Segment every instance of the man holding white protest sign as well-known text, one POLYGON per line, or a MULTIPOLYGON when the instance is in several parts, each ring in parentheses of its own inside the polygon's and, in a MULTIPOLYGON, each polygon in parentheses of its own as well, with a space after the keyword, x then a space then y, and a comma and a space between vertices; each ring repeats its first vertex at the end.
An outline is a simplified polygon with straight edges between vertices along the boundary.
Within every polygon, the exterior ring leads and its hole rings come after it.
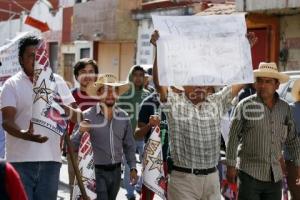
POLYGON ((65 130, 65 119, 60 115, 69 114, 70 109, 69 105, 75 102, 65 83, 60 81, 61 86, 56 83, 55 78, 51 70, 44 42, 36 36, 32 35, 26 35, 20 39, 19 46, 19 60, 22 70, 7 80, 4 84, 1 99, 1 106, 3 118, 3 127, 7 133, 7 159, 16 169, 19 173, 23 183, 29 200, 41 199, 52 200, 57 198, 58 185, 61 162, 61 155, 60 146, 61 136, 65 130), (42 112, 34 112, 38 110, 42 112))
MULTIPOLYGON (((173 19, 167 19, 156 17, 154 24, 158 24, 155 28, 160 29, 164 29, 163 36, 163 40, 158 43, 157 51, 172 57, 180 62, 189 68, 180 68, 172 66, 167 57, 168 62, 163 62, 159 58, 162 56, 158 54, 155 58, 153 72, 153 77, 156 88, 160 95, 160 99, 162 103, 162 108, 167 114, 167 118, 169 125, 170 149, 171 157, 174 163, 173 170, 171 174, 168 189, 168 199, 177 200, 190 199, 212 200, 221 199, 220 193, 219 178, 216 168, 219 160, 221 129, 220 131, 220 122, 221 118, 231 107, 231 101, 238 93, 242 89, 243 85, 234 85, 225 87, 219 92, 209 95, 207 90, 211 84, 217 85, 237 83, 247 83, 254 75, 238 79, 236 75, 227 80, 225 79, 224 75, 220 77, 218 73, 206 73, 210 69, 206 69, 202 72, 205 62, 198 61, 192 65, 188 65, 190 57, 183 55, 177 55, 173 52, 169 55, 165 44, 176 43, 175 35, 179 33, 180 37, 186 42, 192 43, 188 38, 194 33, 194 39, 197 38, 197 26, 191 26, 191 33, 186 25, 185 30, 181 26, 185 24, 184 19, 178 18, 166 25, 172 24, 172 29, 177 31, 171 33, 169 26, 163 27, 162 23, 173 19), (167 87, 173 85, 182 85, 183 93, 175 93, 167 87), (157 66, 157 62, 165 64, 164 69, 157 66), (165 70, 173 71, 167 76, 165 70), (176 24, 178 19, 180 25, 176 24), (192 70, 191 74, 188 70, 192 70), (173 73, 173 77, 169 75, 173 73), (160 84, 162 80, 164 84, 160 84)), ((220 41, 232 36, 230 28, 225 28, 219 25, 219 20, 225 16, 220 16, 216 18, 217 25, 213 26, 214 30, 220 31, 220 34, 208 29, 209 38, 213 40, 214 37, 220 41)), ((248 42, 246 38, 246 27, 241 27, 243 36, 238 35, 240 42, 248 42)), ((151 42, 155 47, 159 37, 158 31, 155 31, 151 38, 151 42)), ((210 21, 212 19, 202 18, 197 16, 199 21, 199 27, 207 25, 206 20, 210 21)), ((249 44, 241 43, 241 46, 245 47, 244 52, 250 52, 249 44)), ((245 65, 242 72, 252 71, 251 65, 247 66, 245 65)), ((249 35, 251 44, 255 42, 253 35, 249 35)), ((240 16, 236 18, 232 17, 232 22, 241 20, 240 16)), ((226 53, 221 59, 232 59, 226 53)), ((209 48, 210 52, 220 49, 209 48)), ((181 51, 189 47, 187 44, 186 48, 182 47, 181 51)), ((185 22, 190 23, 187 17, 185 22)), ((249 58, 243 60, 247 63, 249 58)), ((205 36, 200 34, 200 39, 205 36)), ((245 22, 240 24, 245 26, 245 22)), ((196 62, 196 57, 192 57, 196 62)))
POLYGON ((121 177, 121 165, 123 153, 130 168, 130 179, 133 186, 137 180, 137 176, 135 152, 136 148, 131 126, 130 119, 127 113, 119 108, 115 104, 117 98, 129 89, 129 84, 127 83, 117 82, 117 78, 111 74, 103 74, 98 77, 97 81, 88 85, 86 92, 89 96, 98 99, 99 103, 83 112, 83 119, 78 130, 74 135, 72 139, 74 143, 80 141, 83 133, 88 132, 90 133, 90 139, 94 156, 94 161, 96 181, 96 192, 98 200, 115 200, 120 187, 121 177))

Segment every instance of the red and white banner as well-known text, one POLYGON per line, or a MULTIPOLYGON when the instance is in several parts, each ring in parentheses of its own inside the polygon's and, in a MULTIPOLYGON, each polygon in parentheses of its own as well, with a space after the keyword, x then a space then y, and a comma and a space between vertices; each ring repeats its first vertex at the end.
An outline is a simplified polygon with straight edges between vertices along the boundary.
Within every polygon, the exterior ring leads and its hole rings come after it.
MULTIPOLYGON (((94 168, 94 163, 92 147, 90 140, 90 134, 87 132, 85 132, 82 137, 80 143, 80 145, 78 155, 79 170, 81 173, 83 183, 88 197, 92 200, 96 199, 97 198, 96 191, 96 184, 94 168)), ((80 188, 79 188, 77 180, 75 178, 72 200, 79 200, 81 199, 81 195, 80 188)))
POLYGON ((164 172, 163 164, 162 147, 160 133, 160 129, 159 127, 155 127, 145 147, 143 165, 143 177, 144 185, 158 195, 163 199, 166 199, 167 193, 166 194, 167 184, 166 186, 167 181, 166 176, 164 172))
POLYGON ((48 55, 46 49, 46 45, 45 41, 41 41, 38 45, 36 52, 35 59, 34 73, 33 80, 33 112, 32 121, 34 125, 42 127, 46 131, 51 131, 61 136, 66 132, 67 124, 68 123, 64 115, 65 114, 64 110, 60 105, 62 102, 60 95, 58 91, 58 85, 57 85, 49 62, 48 55))

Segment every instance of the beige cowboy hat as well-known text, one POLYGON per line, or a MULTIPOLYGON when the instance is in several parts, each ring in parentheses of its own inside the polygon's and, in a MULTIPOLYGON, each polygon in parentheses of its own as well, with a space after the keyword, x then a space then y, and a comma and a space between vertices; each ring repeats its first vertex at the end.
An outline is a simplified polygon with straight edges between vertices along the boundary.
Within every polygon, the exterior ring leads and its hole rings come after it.
POLYGON ((291 93, 295 101, 300 101, 300 79, 299 79, 295 81, 291 91, 291 93))
POLYGON ((268 63, 264 62, 261 62, 259 65, 258 69, 254 70, 254 74, 255 78, 259 77, 263 77, 274 78, 278 80, 279 80, 280 83, 284 83, 288 81, 289 80, 289 76, 285 74, 279 72, 277 67, 276 63, 272 62, 268 63))
POLYGON ((91 83, 87 86, 86 92, 89 96, 94 97, 98 97, 97 92, 101 87, 105 86, 109 86, 113 87, 118 88, 118 95, 122 95, 124 93, 129 90, 130 86, 131 85, 127 82, 121 82, 117 81, 117 78, 112 74, 100 74, 95 82, 91 83))

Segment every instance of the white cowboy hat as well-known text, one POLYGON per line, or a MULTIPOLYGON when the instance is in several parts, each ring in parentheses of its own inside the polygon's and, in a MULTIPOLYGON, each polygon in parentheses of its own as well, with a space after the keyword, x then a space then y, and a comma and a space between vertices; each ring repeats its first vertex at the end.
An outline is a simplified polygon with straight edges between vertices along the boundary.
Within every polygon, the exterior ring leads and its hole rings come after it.
POLYGON ((291 93, 295 101, 300 101, 300 79, 299 79, 295 81, 293 86, 292 89, 291 93))
POLYGON ((87 87, 86 92, 89 96, 94 97, 98 97, 97 92, 101 87, 106 86, 111 86, 117 88, 118 88, 118 95, 122 95, 124 93, 129 90, 130 86, 131 85, 127 82, 118 82, 116 77, 112 74, 100 74, 97 79, 96 82, 90 83, 87 87))
POLYGON ((277 67, 276 63, 272 62, 271 63, 261 62, 259 65, 258 69, 254 70, 254 74, 255 78, 259 77, 263 77, 274 78, 278 80, 279 80, 280 83, 284 83, 288 81, 289 80, 289 76, 285 74, 279 72, 277 67))

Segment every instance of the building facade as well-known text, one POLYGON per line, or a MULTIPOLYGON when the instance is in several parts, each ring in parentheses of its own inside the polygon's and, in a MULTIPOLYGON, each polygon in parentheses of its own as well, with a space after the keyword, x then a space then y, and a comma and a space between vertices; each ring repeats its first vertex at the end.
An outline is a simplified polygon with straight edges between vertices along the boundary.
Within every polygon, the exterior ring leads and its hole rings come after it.
POLYGON ((261 51, 262 54, 269 54, 267 61, 274 61, 278 63, 281 70, 300 70, 300 0, 290 0, 284 1, 270 0, 266 1, 252 0, 236 0, 237 11, 246 12, 248 13, 250 19, 250 24, 257 27, 265 39, 266 43, 265 48, 265 52, 261 51))

